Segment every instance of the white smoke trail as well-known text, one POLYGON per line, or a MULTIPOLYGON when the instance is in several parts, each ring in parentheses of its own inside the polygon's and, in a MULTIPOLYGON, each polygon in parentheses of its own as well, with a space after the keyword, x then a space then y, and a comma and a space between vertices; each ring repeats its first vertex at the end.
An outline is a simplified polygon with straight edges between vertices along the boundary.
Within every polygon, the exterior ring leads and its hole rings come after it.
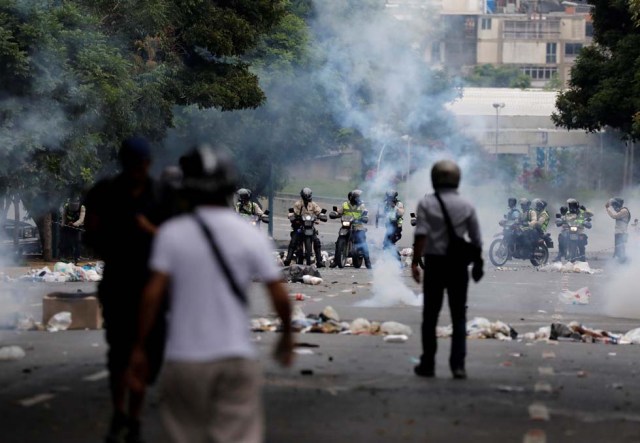
POLYGON ((355 306, 364 307, 388 307, 396 305, 421 306, 423 303, 422 294, 415 294, 412 290, 408 288, 403 279, 401 264, 395 255, 393 251, 385 250, 373 264, 375 271, 373 275, 372 288, 373 297, 355 304, 355 306))

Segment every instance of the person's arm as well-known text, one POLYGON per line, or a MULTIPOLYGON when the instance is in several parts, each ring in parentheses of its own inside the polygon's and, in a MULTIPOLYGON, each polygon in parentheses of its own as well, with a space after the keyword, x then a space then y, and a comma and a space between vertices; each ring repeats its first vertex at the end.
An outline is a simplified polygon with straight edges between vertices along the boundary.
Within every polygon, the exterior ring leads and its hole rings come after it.
POLYGON ((155 235, 157 231, 157 226, 150 221, 147 217, 141 214, 137 214, 136 217, 137 226, 143 231, 151 235, 155 235))
POLYGON ((282 323, 282 333, 274 351, 274 358, 283 366, 290 366, 293 361, 293 342, 291 326, 291 307, 286 286, 282 281, 273 281, 266 284, 266 287, 274 308, 282 323))
POLYGON ((169 285, 169 275, 154 271, 143 291, 138 322, 138 330, 132 353, 129 367, 128 382, 133 390, 143 390, 146 384, 148 369, 147 357, 144 348, 145 343, 159 313, 169 285))
POLYGON ((72 223, 73 226, 78 227, 82 226, 84 223, 85 216, 86 210, 84 205, 81 205, 80 210, 80 214, 78 219, 76 222, 72 223))
POLYGON ((253 210, 254 214, 258 216, 258 217, 262 217, 264 213, 264 212, 261 208, 256 202, 252 202, 251 204, 253 205, 253 210))
POLYGON ((419 266, 419 262, 422 256, 426 242, 426 235, 416 234, 414 237, 414 248, 412 261, 411 265, 412 277, 416 283, 420 283, 421 279, 421 275, 419 266))
POLYGON ((618 212, 616 212, 611 206, 607 206, 606 209, 609 216, 614 219, 622 219, 627 217, 627 213, 623 212, 622 210, 618 212))

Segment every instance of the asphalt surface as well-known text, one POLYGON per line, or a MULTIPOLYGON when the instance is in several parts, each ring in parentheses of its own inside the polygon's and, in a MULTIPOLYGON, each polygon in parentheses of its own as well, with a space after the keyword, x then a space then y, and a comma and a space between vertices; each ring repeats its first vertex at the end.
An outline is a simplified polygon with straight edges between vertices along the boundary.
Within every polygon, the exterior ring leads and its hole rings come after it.
MULTIPOLYGON (((347 322, 361 316, 370 320, 402 322, 412 328, 413 334, 406 343, 387 343, 379 336, 299 334, 296 341, 311 344, 289 369, 278 368, 269 356, 278 333, 254 333, 255 343, 261 353, 266 374, 265 397, 268 442, 636 442, 640 441, 640 401, 634 396, 640 386, 638 367, 640 346, 575 343, 571 342, 468 340, 467 381, 452 380, 447 366, 449 339, 441 339, 435 380, 413 376, 412 368, 420 352, 420 306, 362 307, 354 305, 372 296, 374 278, 380 278, 380 267, 373 269, 322 269, 323 285, 290 284, 291 293, 302 292, 310 298, 293 302, 308 314, 317 313, 330 304, 347 322), (546 439, 526 440, 526 434, 544 435, 546 439), (537 410, 549 419, 534 419, 537 410)), ((0 362, 1 443, 60 442, 100 442, 110 416, 104 365, 105 348, 102 331, 24 332, 5 330, 0 331, 0 346, 19 345, 27 352, 22 360, 0 362)), ((479 316, 509 323, 519 333, 532 332, 553 322, 579 321, 593 327, 623 333, 640 325, 640 320, 613 318, 602 315, 608 294, 605 287, 613 272, 604 260, 590 262, 604 272, 594 275, 539 272, 522 261, 499 270, 488 264, 484 280, 469 289, 468 318, 479 316), (563 305, 557 298, 563 287, 577 288, 588 286, 592 294, 589 305, 563 305)), ((14 301, 13 309, 39 317, 42 295, 55 291, 93 291, 93 283, 1 283, 2 307, 14 301)), ((145 415, 145 436, 149 442, 166 442, 158 414, 159 393, 152 390, 145 415)), ((252 317, 272 317, 272 309, 258 286, 251 295, 252 317)), ((404 284, 417 294, 421 292, 404 268, 396 286, 399 293, 404 284)), ((450 324, 446 307, 440 318, 440 325, 450 324)))

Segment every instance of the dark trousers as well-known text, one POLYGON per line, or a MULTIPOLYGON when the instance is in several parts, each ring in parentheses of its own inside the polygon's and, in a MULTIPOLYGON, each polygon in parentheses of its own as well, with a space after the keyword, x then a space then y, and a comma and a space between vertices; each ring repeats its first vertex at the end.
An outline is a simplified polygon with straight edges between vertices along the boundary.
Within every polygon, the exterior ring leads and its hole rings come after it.
POLYGON ((80 254, 80 231, 77 229, 65 226, 62 229, 62 239, 61 256, 65 258, 71 258, 74 262, 78 261, 80 254))
POLYGON ((354 245, 357 251, 362 252, 365 262, 368 267, 370 263, 369 252, 368 247, 366 239, 366 231, 362 230, 353 231, 354 239, 354 245))
POLYGON ((440 311, 442 307, 445 288, 447 291, 447 295, 452 322, 453 330, 449 363, 452 370, 459 369, 464 369, 466 353, 466 309, 468 282, 468 267, 452 261, 443 256, 426 256, 425 257, 425 268, 423 285, 424 299, 422 334, 423 353, 421 359, 421 366, 427 369, 435 368, 435 357, 437 350, 436 328, 440 311))

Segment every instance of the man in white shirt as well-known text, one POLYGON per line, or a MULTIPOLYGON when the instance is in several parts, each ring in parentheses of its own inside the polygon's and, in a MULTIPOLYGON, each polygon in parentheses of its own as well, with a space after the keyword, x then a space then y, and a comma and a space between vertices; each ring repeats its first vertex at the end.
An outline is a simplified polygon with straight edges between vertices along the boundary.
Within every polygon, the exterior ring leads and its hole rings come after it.
POLYGON ((293 346, 290 327, 290 306, 287 292, 279 269, 272 260, 272 247, 267 237, 247 223, 227 203, 235 188, 233 169, 225 156, 207 147, 201 147, 180 159, 184 175, 184 188, 196 208, 194 212, 174 218, 160 227, 153 244, 150 266, 153 274, 143 296, 138 339, 132 356, 130 383, 135 387, 144 380, 146 361, 143 343, 165 294, 169 294, 168 332, 161 386, 164 394, 163 419, 172 442, 188 443, 205 441, 258 443, 263 441, 263 416, 260 396, 261 372, 250 338, 249 319, 246 307, 246 292, 254 279, 264 283, 283 324, 283 332, 276 349, 276 357, 284 366, 291 363, 293 346))

